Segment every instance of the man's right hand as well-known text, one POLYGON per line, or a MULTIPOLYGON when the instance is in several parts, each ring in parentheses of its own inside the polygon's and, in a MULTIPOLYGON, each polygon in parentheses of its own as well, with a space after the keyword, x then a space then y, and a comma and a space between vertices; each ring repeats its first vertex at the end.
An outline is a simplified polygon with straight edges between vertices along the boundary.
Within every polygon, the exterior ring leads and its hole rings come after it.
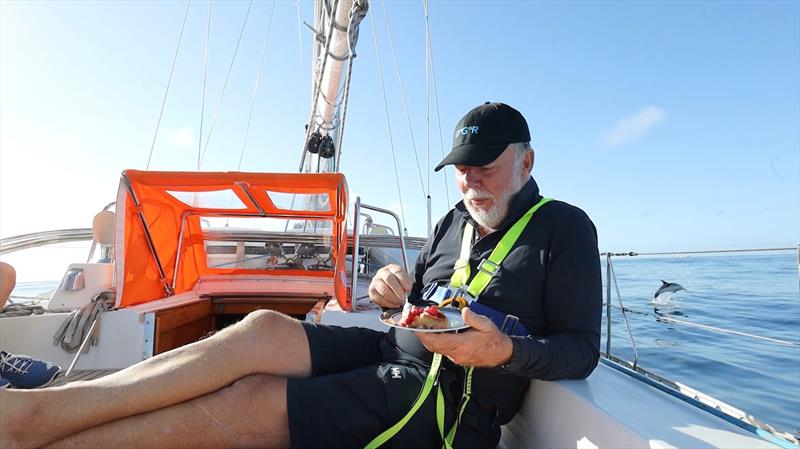
POLYGON ((407 293, 411 291, 413 281, 407 272, 401 266, 394 264, 390 264, 378 270, 371 282, 368 292, 369 296, 374 303, 381 307, 390 309, 402 307, 406 300, 407 293))

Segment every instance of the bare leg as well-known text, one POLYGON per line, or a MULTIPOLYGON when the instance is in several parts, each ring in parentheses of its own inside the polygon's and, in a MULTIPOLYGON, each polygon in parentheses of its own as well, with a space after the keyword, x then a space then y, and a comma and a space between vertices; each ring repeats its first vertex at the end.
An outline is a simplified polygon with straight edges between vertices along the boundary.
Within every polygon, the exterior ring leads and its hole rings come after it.
POLYGON ((128 448, 214 448, 253 447, 286 448, 290 446, 288 426, 286 396, 286 378, 262 375, 251 375, 226 388, 199 398, 154 411, 104 424, 70 436, 47 447, 49 448, 121 447, 128 448))
POLYGON ((16 390, 0 391, 0 447, 38 447, 83 430, 111 421, 163 408, 214 392, 250 374, 267 374, 284 377, 306 377, 310 375, 310 354, 307 339, 299 321, 278 313, 269 311, 258 311, 252 313, 239 323, 228 328, 208 339, 164 353, 106 377, 91 382, 76 382, 62 387, 39 390, 16 390))
POLYGON ((2 309, 8 299, 16 284, 16 271, 12 266, 4 262, 0 262, 0 309, 2 309))

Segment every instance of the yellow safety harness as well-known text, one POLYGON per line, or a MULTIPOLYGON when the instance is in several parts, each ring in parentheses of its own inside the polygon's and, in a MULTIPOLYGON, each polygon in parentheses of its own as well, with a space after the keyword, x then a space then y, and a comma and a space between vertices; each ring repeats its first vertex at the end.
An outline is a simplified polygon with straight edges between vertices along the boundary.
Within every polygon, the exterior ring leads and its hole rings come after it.
MULTIPOLYGON (((430 369, 420 392, 409 411, 395 424, 377 436, 365 446, 365 449, 376 449, 391 439, 409 422, 426 400, 434 386, 437 387, 436 410, 437 425, 443 442, 443 449, 451 449, 461 417, 471 397, 472 391, 472 378, 474 367, 465 367, 465 385, 458 409, 456 421, 445 435, 445 399, 438 380, 441 364, 442 354, 434 353, 430 369)), ((543 205, 552 200, 552 198, 542 198, 539 202, 529 209, 504 235, 487 259, 482 260, 478 267, 478 272, 466 288, 466 292, 473 298, 477 298, 483 291, 497 272, 501 264, 512 248, 536 211, 543 205)), ((469 257, 474 232, 474 228, 468 221, 464 227, 460 257, 454 265, 454 272, 451 277, 450 286, 462 291, 470 276, 469 257)), ((471 302, 462 294, 451 297, 442 302, 441 306, 452 305, 461 309, 471 302)))

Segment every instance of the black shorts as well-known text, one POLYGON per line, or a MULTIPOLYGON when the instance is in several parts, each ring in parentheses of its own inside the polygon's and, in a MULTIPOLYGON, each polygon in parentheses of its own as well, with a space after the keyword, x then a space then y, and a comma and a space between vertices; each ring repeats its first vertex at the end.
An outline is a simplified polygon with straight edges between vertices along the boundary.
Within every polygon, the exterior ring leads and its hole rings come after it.
MULTIPOLYGON (((289 378, 287 389, 289 427, 292 448, 362 448, 375 437, 399 421, 410 409, 419 394, 428 372, 428 367, 422 363, 391 357, 384 333, 364 328, 346 328, 303 323, 311 350, 312 378, 289 378)), ((382 447, 423 449, 443 447, 435 416, 436 389, 434 389, 423 405, 401 431, 382 447)), ((495 448, 499 439, 499 429, 491 424, 492 417, 485 416, 471 403, 465 412, 456 435, 455 448, 495 448)), ((445 432, 455 423, 455 411, 462 394, 462 369, 458 367, 442 368, 439 379, 446 399, 445 432)))

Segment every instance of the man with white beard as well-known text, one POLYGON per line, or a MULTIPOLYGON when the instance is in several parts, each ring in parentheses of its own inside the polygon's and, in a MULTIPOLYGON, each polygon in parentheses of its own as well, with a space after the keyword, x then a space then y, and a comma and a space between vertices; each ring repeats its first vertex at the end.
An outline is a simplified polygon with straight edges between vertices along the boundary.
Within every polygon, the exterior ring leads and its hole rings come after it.
POLYGON ((600 315, 602 297, 596 231, 588 216, 572 205, 542 197, 531 175, 534 159, 527 122, 519 112, 503 103, 488 103, 471 110, 457 125, 452 150, 436 169, 453 163, 463 199, 441 219, 421 252, 411 275, 395 264, 379 269, 369 287, 370 298, 383 308, 401 308, 406 302, 462 304, 462 319, 471 328, 461 333, 420 333, 392 328, 388 333, 364 328, 343 328, 304 322, 264 309, 206 339, 163 353, 103 378, 50 389, 0 392, 0 447, 157 447, 376 448, 380 446, 426 448, 473 448, 497 448, 501 425, 510 421, 519 408, 530 379, 586 378, 598 363, 600 315))
POLYGON ((531 175, 534 159, 528 126, 522 114, 504 103, 487 103, 470 110, 456 126, 452 150, 436 168, 437 172, 446 165, 455 165, 457 184, 464 198, 439 223, 420 254, 411 276, 395 264, 380 269, 369 288, 371 300, 385 308, 401 307, 407 296, 412 303, 427 300, 444 304, 456 297, 467 298, 461 316, 473 329, 462 333, 433 333, 389 332, 387 339, 402 352, 428 363, 433 352, 445 355, 444 372, 456 373, 456 385, 472 384, 472 398, 456 396, 454 403, 467 406, 459 421, 481 437, 481 442, 455 439, 460 445, 494 447, 500 436, 499 426, 508 422, 520 407, 529 379, 586 378, 599 361, 599 334, 602 297, 596 229, 584 212, 574 206, 542 197, 531 175))

